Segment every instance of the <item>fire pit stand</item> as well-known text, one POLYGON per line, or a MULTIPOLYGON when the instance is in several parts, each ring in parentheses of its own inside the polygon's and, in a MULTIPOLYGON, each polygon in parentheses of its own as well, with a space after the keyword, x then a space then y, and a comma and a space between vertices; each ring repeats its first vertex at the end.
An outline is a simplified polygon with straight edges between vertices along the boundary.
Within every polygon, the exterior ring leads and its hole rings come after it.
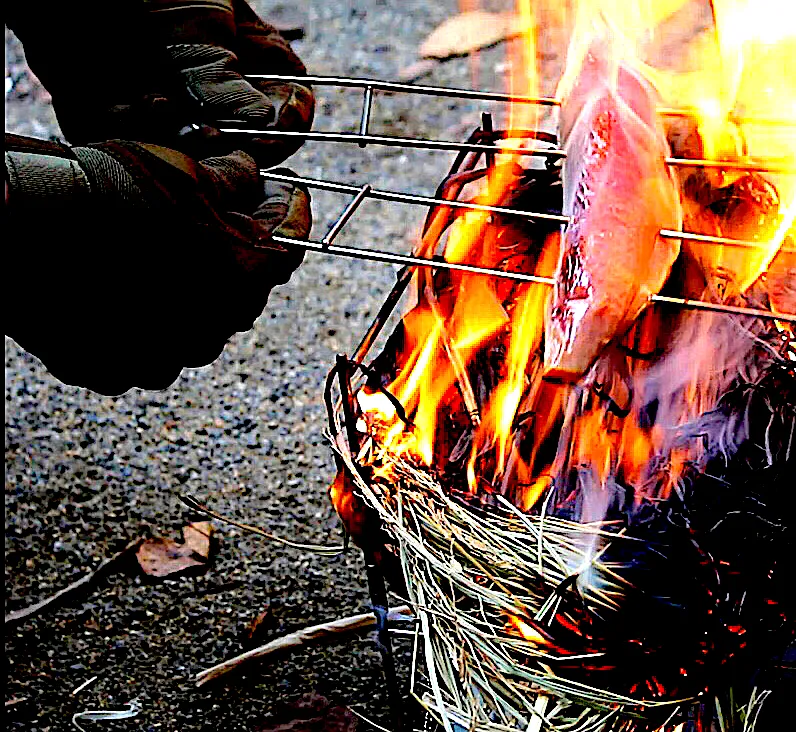
MULTIPOLYGON (((310 242, 275 236, 279 243, 331 255, 402 265, 395 284, 352 357, 339 356, 326 384, 325 399, 329 414, 330 436, 338 463, 372 520, 373 548, 364 548, 368 580, 396 729, 401 726, 401 701, 390 640, 385 579, 405 590, 417 613, 411 694, 450 732, 461 728, 491 731, 560 729, 575 732, 595 730, 653 730, 676 720, 707 730, 708 711, 691 716, 697 694, 673 698, 662 690, 674 681, 645 675, 647 687, 631 694, 593 687, 587 680, 613 664, 641 662, 629 646, 607 654, 594 639, 581 638, 572 646, 594 646, 578 654, 556 644, 541 626, 565 606, 572 615, 613 612, 614 598, 633 588, 620 571, 622 555, 634 552, 639 538, 623 536, 602 526, 577 523, 553 516, 525 514, 499 495, 487 509, 446 492, 435 475, 364 440, 356 425, 359 414, 353 390, 365 380, 392 402, 399 417, 409 423, 400 403, 381 383, 383 375, 364 362, 419 268, 482 275, 523 283, 554 284, 552 278, 444 260, 437 253, 444 233, 460 215, 472 211, 533 222, 543 231, 555 230, 568 220, 547 198, 535 206, 492 206, 460 199, 464 187, 488 175, 510 137, 533 141, 533 147, 510 147, 511 154, 539 159, 543 164, 524 171, 529 180, 552 190, 564 154, 554 136, 542 132, 494 130, 491 117, 484 113, 481 126, 464 143, 369 134, 375 92, 408 93, 496 102, 556 105, 556 100, 339 77, 307 77, 306 82, 364 90, 359 132, 289 132, 243 129, 230 122, 224 133, 281 137, 297 136, 314 141, 455 151, 457 155, 448 175, 432 197, 261 171, 263 178, 295 181, 312 188, 352 195, 350 200, 322 240, 310 242), (412 255, 337 245, 333 242, 366 199, 429 207, 421 241, 412 255), (609 539, 614 555, 592 557, 590 570, 598 579, 584 595, 574 591, 573 567, 583 562, 583 539, 609 539), (392 489, 371 478, 366 451, 388 464, 398 482, 392 489), (494 620, 510 614, 520 632, 508 635, 494 620)), ((655 294, 649 300, 661 306, 775 321, 769 330, 776 334, 770 347, 792 361, 796 352, 789 330, 775 323, 796 323, 796 317, 764 309, 655 294)), ((794 173, 777 161, 722 162, 669 157, 672 166, 794 173)), ((705 245, 759 248, 766 243, 675 231, 662 231, 660 235, 705 245)), ((752 694, 745 717, 753 721, 766 694, 752 694)), ((669 116, 688 116, 689 110, 661 110, 669 116)), ((781 389, 775 373, 766 389, 781 389)), ((787 429, 789 416, 777 413, 777 420, 787 429)), ((301 80, 297 77, 260 76, 264 79, 301 80)), ((791 393, 783 399, 789 409, 796 400, 791 393)), ((785 376, 793 381, 793 365, 785 376)))

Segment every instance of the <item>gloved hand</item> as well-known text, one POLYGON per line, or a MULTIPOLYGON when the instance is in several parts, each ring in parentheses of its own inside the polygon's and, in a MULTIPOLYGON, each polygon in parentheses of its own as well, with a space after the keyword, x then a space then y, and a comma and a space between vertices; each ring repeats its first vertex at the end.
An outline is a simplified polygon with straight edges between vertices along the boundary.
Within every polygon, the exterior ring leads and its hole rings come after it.
POLYGON ((260 129, 309 130, 315 105, 312 91, 307 85, 244 80, 244 74, 304 75, 306 68, 277 31, 260 20, 243 0, 69 0, 42 0, 38 3, 13 3, 6 13, 6 22, 23 43, 30 67, 50 93, 62 131, 71 144, 81 145, 115 139, 152 143, 181 150, 197 158, 226 154, 241 149, 252 155, 262 168, 280 163, 301 146, 301 138, 266 139, 245 135, 220 135, 216 129, 222 120, 260 129))
MULTIPOLYGON (((310 130, 314 108, 314 98, 309 87, 301 84, 242 78, 247 74, 305 75, 307 69, 276 30, 262 21, 244 0, 144 0, 154 27, 191 97, 198 103, 201 122, 212 128, 238 122, 239 126, 300 132, 310 130)), ((300 138, 270 139, 226 134, 215 141, 234 145, 249 152, 261 166, 268 167, 281 162, 301 145, 300 138)))
POLYGON ((274 233, 303 239, 310 232, 309 194, 293 185, 261 182, 254 159, 242 152, 196 162, 178 151, 147 144, 113 141, 73 149, 6 136, 7 232, 6 263, 12 266, 5 290, 6 334, 37 356, 58 379, 105 394, 119 394, 134 386, 158 390, 172 384, 184 367, 199 367, 216 359, 232 333, 248 330, 263 309, 272 288, 287 281, 304 256, 301 249, 286 250, 270 241, 274 233), (266 248, 251 249, 254 242, 266 248))

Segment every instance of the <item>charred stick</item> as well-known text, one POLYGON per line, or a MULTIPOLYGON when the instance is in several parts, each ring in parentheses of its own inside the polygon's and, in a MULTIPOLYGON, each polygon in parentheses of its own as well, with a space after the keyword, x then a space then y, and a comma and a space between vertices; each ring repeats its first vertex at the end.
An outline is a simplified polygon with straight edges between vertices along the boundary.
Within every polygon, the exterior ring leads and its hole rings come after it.
MULTIPOLYGON (((494 132, 492 115, 488 112, 482 112, 482 130, 488 138, 491 138, 494 132)), ((486 153, 485 155, 487 167, 490 168, 494 167, 495 163, 495 153, 486 153)))

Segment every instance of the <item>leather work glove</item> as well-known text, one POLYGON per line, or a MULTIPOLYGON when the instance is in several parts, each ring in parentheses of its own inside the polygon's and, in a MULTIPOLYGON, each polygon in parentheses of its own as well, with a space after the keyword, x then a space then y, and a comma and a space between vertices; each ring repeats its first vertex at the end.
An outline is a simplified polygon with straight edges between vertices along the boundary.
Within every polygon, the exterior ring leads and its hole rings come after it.
POLYGON ((304 238, 310 230, 309 195, 291 184, 262 183, 254 159, 242 152, 196 162, 178 151, 147 144, 113 141, 72 149, 52 143, 6 136, 7 231, 6 262, 12 266, 5 290, 6 334, 36 356, 59 380, 113 396, 134 387, 159 390, 172 384, 184 367, 197 367, 213 362, 233 333, 250 329, 262 310, 272 288, 287 281, 303 257, 303 249, 285 249, 270 241, 273 234, 304 238))
POLYGON ((178 149, 198 158, 228 154, 240 148, 254 157, 260 167, 276 166, 301 146, 301 138, 268 139, 249 135, 221 135, 216 128, 230 125, 301 132, 310 129, 315 102, 309 85, 243 79, 246 74, 305 75, 305 67, 278 32, 259 18, 244 0, 62 0, 42 0, 37 3, 14 3, 6 11, 6 23, 23 43, 29 65, 51 95, 61 129, 71 145, 84 145, 111 139, 135 140, 178 149))

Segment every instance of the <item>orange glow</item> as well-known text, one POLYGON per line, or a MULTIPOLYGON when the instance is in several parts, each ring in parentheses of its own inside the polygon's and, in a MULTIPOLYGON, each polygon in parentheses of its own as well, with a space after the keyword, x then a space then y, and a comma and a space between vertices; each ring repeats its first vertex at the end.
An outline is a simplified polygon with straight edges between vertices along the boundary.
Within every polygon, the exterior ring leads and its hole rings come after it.
POLYGON ((508 619, 506 629, 508 633, 518 635, 524 639, 537 645, 548 645, 548 641, 537 631, 529 624, 514 614, 507 613, 508 619))
MULTIPOLYGON (((519 284, 480 275, 422 269, 415 273, 415 301, 403 320, 403 340, 387 390, 401 403, 412 426, 407 426, 385 394, 361 390, 357 395, 361 416, 358 426, 388 455, 443 471, 451 460, 473 493, 502 493, 524 511, 534 510, 552 488, 591 491, 587 520, 601 520, 614 480, 632 489, 637 501, 667 498, 702 451, 702 442, 676 443, 675 434, 680 426, 712 409, 752 346, 734 322, 723 315, 647 308, 628 331, 625 324, 577 385, 543 380, 544 317, 551 288, 540 284, 519 284)), ((609 29, 611 57, 644 77, 660 92, 661 121, 671 134, 677 124, 687 124, 689 148, 670 150, 671 156, 751 163, 769 160, 796 167, 796 23, 775 0, 713 0, 716 25, 705 31, 693 17, 693 33, 677 25, 684 44, 679 65, 650 51, 688 14, 688 0, 579 0, 557 98, 566 100, 598 26, 609 29)), ((796 211, 796 176, 676 166, 686 230, 752 242, 748 248, 682 241, 682 284, 672 276, 670 291, 689 297, 769 302, 774 313, 796 310, 796 257, 786 237, 793 236, 796 211), (749 197, 748 211, 723 217, 688 192, 693 182, 732 198, 744 184, 749 197)), ((498 268, 515 255, 524 272, 551 277, 557 269, 560 235, 549 235, 546 241, 514 241, 509 219, 470 210, 447 227, 447 214, 437 213, 418 251, 426 258, 442 252, 446 261, 498 268)), ((467 185, 461 199, 503 207, 517 180, 517 166, 539 166, 538 160, 513 154, 513 148, 538 144, 520 135, 522 130, 536 129, 557 114, 535 104, 511 105, 506 120, 495 121, 516 135, 499 144, 496 165, 478 182, 467 185)), ((538 49, 543 47, 537 19, 547 18, 564 27, 564 2, 518 0, 516 10, 527 33, 508 42, 507 91, 519 95, 541 95, 538 49)), ((510 615, 510 631, 539 644, 545 641, 527 622, 510 615)), ((387 461, 374 467, 376 478, 393 479, 387 461)), ((461 0, 463 10, 477 9, 477 0, 461 0)))

